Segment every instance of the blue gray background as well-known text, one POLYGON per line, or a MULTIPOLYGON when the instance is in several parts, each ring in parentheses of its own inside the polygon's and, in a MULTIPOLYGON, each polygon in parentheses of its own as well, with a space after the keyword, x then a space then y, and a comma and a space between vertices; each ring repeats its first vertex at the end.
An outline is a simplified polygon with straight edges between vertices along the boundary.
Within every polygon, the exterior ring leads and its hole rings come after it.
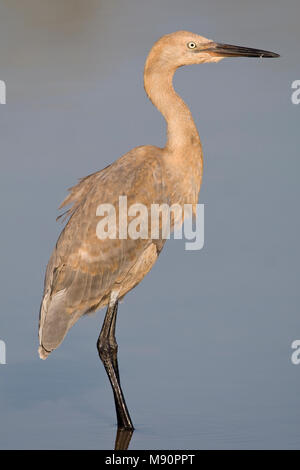
POLYGON ((228 59, 218 63, 182 68, 176 73, 174 86, 190 106, 202 140, 204 152, 204 177, 199 202, 205 204, 205 248, 198 252, 184 251, 184 241, 169 241, 152 271, 120 306, 117 330, 122 381, 136 429, 130 449, 300 448, 300 366, 291 365, 292 341, 300 338, 299 297, 299 107, 291 103, 291 82, 300 78, 299 20, 300 8, 299 0, 151 0, 22 0, 0 0, 0 78, 7 83, 7 105, 0 105, 1 279, 0 337, 7 345, 7 365, 0 365, 0 447, 4 449, 112 448, 116 426, 113 397, 95 346, 105 311, 79 321, 56 352, 45 363, 37 357, 37 325, 45 265, 62 227, 55 222, 56 209, 76 179, 102 168, 133 147, 145 144, 164 145, 165 121, 146 98, 143 88, 143 64, 152 43, 164 34, 184 28, 218 41, 272 50, 282 55, 279 60, 228 59))

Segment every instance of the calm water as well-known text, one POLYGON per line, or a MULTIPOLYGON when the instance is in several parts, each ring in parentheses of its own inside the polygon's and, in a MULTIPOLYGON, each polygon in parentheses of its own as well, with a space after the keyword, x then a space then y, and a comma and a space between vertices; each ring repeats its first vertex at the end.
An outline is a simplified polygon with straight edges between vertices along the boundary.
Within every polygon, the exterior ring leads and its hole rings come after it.
POLYGON ((299 3, 292 0, 255 1, 244 7, 237 0, 175 1, 95 1, 27 0, 25 6, 14 0, 0 0, 0 79, 7 83, 7 105, 0 107, 1 161, 1 293, 0 338, 7 343, 7 365, 0 365, 0 447, 4 449, 113 449, 117 429, 112 392, 95 347, 103 319, 104 311, 78 322, 57 351, 45 362, 37 357, 37 322, 45 266, 61 227, 55 223, 56 209, 76 179, 103 167, 134 146, 148 144, 164 145, 164 121, 145 97, 142 84, 143 61, 152 44, 161 34, 180 29, 188 29, 217 40, 277 51, 283 56, 279 61, 229 60, 217 65, 192 67, 176 72, 175 87, 191 107, 204 146, 205 170, 200 202, 205 204, 205 248, 198 252, 186 252, 182 241, 169 241, 155 267, 139 287, 120 304, 117 331, 122 384, 136 429, 129 448, 134 449, 198 449, 300 448, 300 366, 291 364, 291 341, 300 338, 299 296, 299 173, 300 169, 298 133, 300 106, 290 104, 291 82, 299 78, 299 3))

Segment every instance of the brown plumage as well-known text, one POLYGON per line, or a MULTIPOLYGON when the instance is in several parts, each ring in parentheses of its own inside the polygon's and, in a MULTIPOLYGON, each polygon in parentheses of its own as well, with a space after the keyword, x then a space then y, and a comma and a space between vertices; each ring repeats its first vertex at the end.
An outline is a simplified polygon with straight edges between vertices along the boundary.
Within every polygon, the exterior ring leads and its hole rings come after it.
POLYGON ((61 208, 71 204, 71 208, 65 214, 69 219, 58 240, 47 267, 44 292, 40 313, 39 340, 39 355, 44 359, 59 346, 70 327, 84 314, 108 305, 109 326, 104 340, 101 332, 98 347, 100 356, 103 360, 103 350, 110 349, 110 356, 104 360, 115 394, 119 426, 132 427, 120 386, 116 359, 111 352, 115 347, 114 331, 117 301, 140 282, 153 266, 164 244, 164 239, 110 239, 100 240, 96 235, 96 227, 99 219, 96 215, 97 206, 104 203, 111 203, 117 208, 120 194, 128 197, 128 206, 134 203, 142 203, 150 209, 151 204, 197 204, 202 175, 202 153, 200 139, 190 111, 186 105, 173 89, 172 80, 175 70, 183 65, 211 62, 217 62, 226 56, 255 56, 276 57, 275 53, 219 44, 187 31, 179 31, 165 36, 155 43, 146 61, 144 73, 144 84, 147 95, 167 121, 167 141, 165 147, 145 146, 135 148, 104 169, 81 179, 79 183, 71 189, 61 208))
POLYGON ((48 265, 46 274, 44 298, 41 309, 40 340, 40 353, 43 358, 60 344, 68 330, 81 315, 107 305, 110 293, 115 290, 120 292, 118 297, 122 297, 143 278, 153 265, 162 246, 161 240, 114 240, 110 239, 100 240, 96 234, 96 226, 99 220, 95 213, 99 204, 110 202, 117 207, 119 195, 128 195, 128 205, 137 202, 150 206, 151 202, 150 195, 154 189, 156 194, 154 202, 160 203, 166 200, 160 156, 161 150, 154 147, 140 147, 132 151, 105 169, 84 179, 74 188, 65 202, 74 204, 69 212, 70 218, 59 238, 48 265))

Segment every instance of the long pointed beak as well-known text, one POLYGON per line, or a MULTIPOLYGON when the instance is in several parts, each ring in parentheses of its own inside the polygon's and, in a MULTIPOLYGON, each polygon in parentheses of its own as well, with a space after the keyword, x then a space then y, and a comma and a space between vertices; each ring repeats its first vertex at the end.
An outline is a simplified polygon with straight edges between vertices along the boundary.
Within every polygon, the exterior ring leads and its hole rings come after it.
POLYGON ((226 44, 213 42, 208 45, 208 47, 203 49, 202 48, 202 52, 206 51, 213 55, 224 57, 255 57, 272 58, 276 58, 281 56, 279 54, 268 51, 257 49, 226 44))

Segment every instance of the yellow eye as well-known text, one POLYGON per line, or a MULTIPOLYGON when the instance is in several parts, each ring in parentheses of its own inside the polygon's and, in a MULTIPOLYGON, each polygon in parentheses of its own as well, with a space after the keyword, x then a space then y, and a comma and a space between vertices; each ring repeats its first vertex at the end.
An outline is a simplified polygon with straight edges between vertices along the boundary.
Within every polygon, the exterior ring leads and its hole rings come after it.
POLYGON ((188 44, 188 48, 191 49, 197 48, 196 47, 196 43, 194 42, 189 42, 188 44))

